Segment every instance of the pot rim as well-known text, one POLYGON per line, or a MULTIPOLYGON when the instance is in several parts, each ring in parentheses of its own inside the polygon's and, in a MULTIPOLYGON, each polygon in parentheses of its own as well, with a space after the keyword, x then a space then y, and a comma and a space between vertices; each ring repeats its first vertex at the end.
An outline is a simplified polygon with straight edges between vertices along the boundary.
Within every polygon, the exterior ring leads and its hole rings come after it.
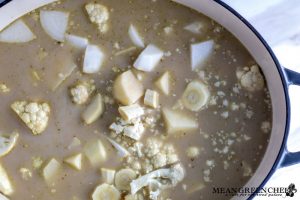
POLYGON ((274 62, 281 79, 281 82, 283 86, 284 91, 286 108, 285 127, 284 135, 280 149, 280 150, 274 163, 271 169, 260 185, 253 194, 250 195, 248 199, 250 199, 254 198, 256 193, 262 188, 264 187, 266 183, 270 180, 271 177, 280 166, 280 163, 287 150, 286 151, 286 146, 289 133, 290 125, 290 111, 291 113, 290 99, 288 91, 289 82, 285 74, 284 67, 281 66, 275 54, 269 45, 263 37, 254 27, 251 23, 247 20, 237 11, 224 2, 220 0, 214 0, 214 1, 227 10, 241 21, 251 30, 260 41, 266 49, 274 62))

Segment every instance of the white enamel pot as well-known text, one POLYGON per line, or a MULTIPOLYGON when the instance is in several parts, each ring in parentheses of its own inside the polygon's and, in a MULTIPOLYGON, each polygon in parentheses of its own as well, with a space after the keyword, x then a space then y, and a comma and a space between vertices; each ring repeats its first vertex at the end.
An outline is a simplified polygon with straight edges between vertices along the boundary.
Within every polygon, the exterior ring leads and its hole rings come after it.
MULTIPOLYGON (((290 103, 288 91, 288 87, 293 84, 300 85, 300 74, 286 69, 280 65, 277 59, 267 43, 255 29, 238 13, 220 0, 172 0, 198 11, 219 23, 235 36, 248 50, 260 66, 265 76, 270 93, 272 102, 273 114, 272 119, 273 123, 272 130, 268 146, 266 151, 258 168, 254 174, 244 187, 257 188, 257 191, 265 185, 275 171, 279 168, 288 166, 293 164, 300 163, 300 152, 292 153, 287 151, 286 145, 289 131, 290 119, 290 103)), ((14 20, 34 9, 42 6, 54 0, 2 0, 0 11, 0 31, 14 20)), ((248 196, 240 197, 233 197, 236 199, 252 199, 255 194, 248 196)))

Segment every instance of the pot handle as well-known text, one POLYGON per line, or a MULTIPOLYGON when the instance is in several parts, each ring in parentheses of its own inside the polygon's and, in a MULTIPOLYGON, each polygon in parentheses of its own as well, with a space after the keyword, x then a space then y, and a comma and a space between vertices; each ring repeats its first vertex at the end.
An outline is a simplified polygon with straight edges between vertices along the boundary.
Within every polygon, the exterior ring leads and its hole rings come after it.
POLYGON ((300 87, 300 73, 296 72, 286 68, 284 68, 284 71, 288 81, 289 86, 290 85, 299 85, 300 87))
MULTIPOLYGON (((300 152, 290 152, 286 149, 288 148, 286 146, 282 154, 282 157, 278 166, 280 168, 286 167, 289 166, 300 163, 300 152)), ((289 85, 299 85, 300 87, 300 73, 296 72, 286 68, 284 68, 284 70, 288 84, 289 85)))

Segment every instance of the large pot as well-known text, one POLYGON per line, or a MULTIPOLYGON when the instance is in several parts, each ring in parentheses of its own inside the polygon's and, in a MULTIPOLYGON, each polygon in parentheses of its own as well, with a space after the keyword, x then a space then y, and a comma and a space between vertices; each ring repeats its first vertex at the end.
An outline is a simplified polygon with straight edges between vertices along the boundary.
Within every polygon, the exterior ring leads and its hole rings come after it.
MULTIPOLYGON (((269 89, 272 101, 273 114, 272 118, 273 124, 272 130, 268 147, 260 164, 253 176, 244 187, 255 188, 259 191, 266 183, 277 169, 298 163, 300 162, 300 152, 292 153, 287 151, 287 138, 289 133, 290 117, 290 101, 288 91, 288 86, 295 84, 300 85, 300 74, 284 68, 279 63, 277 59, 267 43, 257 31, 238 13, 220 0, 175 0, 174 1, 196 10, 206 15, 216 21, 223 26, 237 38, 248 50, 260 66, 265 76, 269 89)), ((42 6, 52 0, 6 0, 0 4, 0 30, 7 26, 11 21, 35 8, 42 6)), ((235 199, 252 199, 255 195, 255 193, 249 196, 236 196, 235 199)))

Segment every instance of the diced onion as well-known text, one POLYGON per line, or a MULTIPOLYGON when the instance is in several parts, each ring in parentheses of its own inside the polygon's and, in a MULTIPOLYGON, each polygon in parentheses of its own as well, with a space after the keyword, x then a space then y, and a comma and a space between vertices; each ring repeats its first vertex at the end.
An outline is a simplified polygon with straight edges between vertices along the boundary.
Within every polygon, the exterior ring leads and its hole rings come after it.
POLYGON ((196 22, 198 21, 191 23, 184 27, 184 30, 188 31, 195 34, 200 34, 201 32, 202 27, 203 29, 203 24, 200 22, 196 22))
POLYGON ((67 34, 65 37, 66 41, 70 44, 76 48, 81 49, 85 49, 87 47, 88 43, 88 39, 86 38, 74 35, 67 34))
POLYGON ((55 40, 63 42, 65 38, 65 33, 67 29, 68 25, 68 23, 69 13, 60 11, 46 11, 42 10, 41 12, 40 10, 40 21, 42 26, 44 30, 49 36, 55 40))
POLYGON ((214 46, 214 42, 213 40, 209 40, 204 42, 193 44, 191 46, 191 66, 192 70, 195 70, 199 68, 202 68, 207 60, 213 52, 214 46))
POLYGON ((132 40, 133 44, 139 47, 144 48, 145 44, 144 46, 144 42, 142 38, 135 27, 131 24, 129 27, 128 33, 131 40, 132 40))
POLYGON ((104 54, 98 46, 94 45, 88 45, 85 51, 85 53, 83 65, 83 72, 86 73, 90 74, 93 73, 97 73, 100 69, 104 61, 104 54))
POLYGON ((19 20, 13 23, 1 32, 0 33, 0 40, 1 42, 14 43, 23 43, 28 42, 36 38, 36 37, 29 28, 22 20, 19 20))
POLYGON ((121 157, 125 157, 129 155, 130 153, 123 147, 119 144, 113 140, 107 137, 106 137, 107 139, 117 151, 119 156, 121 157))
POLYGON ((153 44, 149 44, 142 52, 138 57, 133 66, 137 69, 143 71, 149 72, 153 70, 163 57, 164 53, 163 51, 154 45, 153 44))

